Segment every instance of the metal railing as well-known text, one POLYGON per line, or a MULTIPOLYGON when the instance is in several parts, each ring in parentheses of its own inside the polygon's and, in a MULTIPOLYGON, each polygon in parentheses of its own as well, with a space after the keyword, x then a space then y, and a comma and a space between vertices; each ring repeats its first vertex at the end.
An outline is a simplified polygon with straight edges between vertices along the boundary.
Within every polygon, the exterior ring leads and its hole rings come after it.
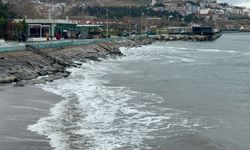
POLYGON ((7 52, 18 51, 22 51, 26 49, 26 45, 24 44, 10 43, 9 44, 4 46, 0 46, 0 52, 7 52))
POLYGON ((29 42, 22 44, 18 44, 13 42, 13 44, 6 46, 0 46, 0 52, 7 52, 22 51, 26 50, 26 44, 28 44, 35 47, 39 49, 53 48, 57 48, 71 46, 78 46, 92 44, 97 44, 105 42, 114 41, 125 40, 138 39, 147 37, 147 35, 136 35, 138 36, 122 37, 103 38, 99 39, 80 39, 66 40, 52 41, 34 42, 29 42))

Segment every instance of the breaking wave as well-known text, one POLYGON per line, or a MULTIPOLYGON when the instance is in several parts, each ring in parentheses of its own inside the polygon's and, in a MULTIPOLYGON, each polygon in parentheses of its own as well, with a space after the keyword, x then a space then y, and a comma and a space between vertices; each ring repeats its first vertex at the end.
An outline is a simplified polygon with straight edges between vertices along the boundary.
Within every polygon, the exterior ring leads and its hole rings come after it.
POLYGON ((196 60, 188 55, 184 55, 186 54, 181 51, 187 48, 181 48, 181 49, 174 47, 165 47, 161 45, 157 45, 155 44, 153 45, 140 47, 128 49, 126 48, 121 48, 121 50, 127 57, 122 58, 122 59, 132 61, 144 60, 146 61, 150 60, 155 61, 165 61, 169 63, 192 63, 196 62, 196 60), (177 53, 178 55, 178 56, 176 55, 177 53))
POLYGON ((206 52, 213 52, 226 53, 239 53, 237 52, 232 50, 228 50, 216 49, 196 49, 197 51, 206 52))
MULTIPOLYGON (((49 138, 51 146, 56 150, 79 149, 91 149, 95 150, 112 149, 153 149, 143 141, 147 140, 159 138, 159 139, 178 135, 188 131, 203 127, 202 118, 189 118, 185 117, 185 112, 165 107, 162 103, 167 103, 165 99, 153 93, 145 93, 132 90, 128 87, 119 87, 111 85, 111 80, 103 77, 113 72, 118 72, 122 73, 133 74, 133 72, 122 72, 122 68, 118 64, 122 62, 126 62, 136 59, 153 58, 148 56, 156 55, 152 52, 152 46, 146 46, 139 48, 130 48, 132 49, 120 48, 128 56, 115 60, 104 60, 101 62, 93 62, 83 63, 81 68, 73 68, 69 69, 72 73, 68 78, 57 80, 51 83, 37 85, 47 91, 63 96, 64 100, 57 104, 52 108, 49 116, 41 119, 35 124, 28 127, 29 130, 36 132, 49 138), (156 134, 162 131, 166 132, 168 135, 156 134), (145 55, 140 55, 143 50, 145 55), (147 53, 145 54, 145 49, 147 53)), ((169 59, 173 59, 179 61, 194 62, 185 58, 167 56, 169 59)))

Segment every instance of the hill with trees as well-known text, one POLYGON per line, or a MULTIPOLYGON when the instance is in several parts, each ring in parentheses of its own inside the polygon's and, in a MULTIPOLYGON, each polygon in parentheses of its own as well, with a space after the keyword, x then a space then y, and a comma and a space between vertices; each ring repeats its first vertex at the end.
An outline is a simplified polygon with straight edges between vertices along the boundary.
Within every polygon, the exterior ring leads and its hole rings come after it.
POLYGON ((22 17, 35 18, 47 18, 49 14, 53 17, 58 17, 68 15, 73 13, 70 12, 75 11, 72 9, 79 7, 87 6, 87 7, 91 6, 92 7, 107 7, 105 6, 114 7, 126 7, 131 6, 136 7, 149 5, 151 1, 152 0, 24 0, 26 1, 20 0, 4 0, 8 2, 8 5, 9 9, 17 14, 22 17))

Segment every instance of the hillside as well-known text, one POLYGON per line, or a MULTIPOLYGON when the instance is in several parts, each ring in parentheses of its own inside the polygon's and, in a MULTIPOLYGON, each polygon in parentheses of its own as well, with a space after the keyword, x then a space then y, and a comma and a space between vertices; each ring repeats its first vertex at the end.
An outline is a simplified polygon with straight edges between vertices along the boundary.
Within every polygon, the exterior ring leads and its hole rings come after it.
POLYGON ((135 6, 146 5, 150 3, 150 0, 85 0, 87 4, 88 3, 94 5, 103 6, 107 5, 112 6, 135 6))
POLYGON ((26 16, 29 18, 41 18, 48 17, 49 13, 52 17, 64 16, 66 14, 70 14, 70 13, 74 7, 78 7, 84 4, 86 6, 112 6, 116 7, 123 6, 136 6, 147 5, 149 4, 151 0, 25 0, 25 2, 22 0, 6 0, 9 4, 11 10, 17 14, 22 17, 26 16))
POLYGON ((107 5, 112 6, 128 6, 135 5, 133 6, 138 5, 146 5, 151 2, 149 1, 151 0, 39 0, 40 2, 45 3, 65 3, 71 5, 83 3, 90 5, 99 6, 103 6, 107 5))

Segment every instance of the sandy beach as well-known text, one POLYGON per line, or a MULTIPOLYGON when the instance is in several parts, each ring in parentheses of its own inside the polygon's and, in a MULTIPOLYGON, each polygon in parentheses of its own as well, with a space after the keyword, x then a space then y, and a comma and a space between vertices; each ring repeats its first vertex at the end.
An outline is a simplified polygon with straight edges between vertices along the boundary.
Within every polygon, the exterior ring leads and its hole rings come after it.
POLYGON ((27 130, 27 126, 35 123, 42 117, 48 115, 49 111, 54 105, 55 103, 59 102, 62 98, 54 94, 46 92, 41 89, 34 87, 14 87, 10 85, 4 85, 6 86, 1 85, 0 88, 0 136, 0 149, 3 150, 47 150, 51 149, 49 145, 49 141, 46 137, 38 135, 35 133, 27 130))

